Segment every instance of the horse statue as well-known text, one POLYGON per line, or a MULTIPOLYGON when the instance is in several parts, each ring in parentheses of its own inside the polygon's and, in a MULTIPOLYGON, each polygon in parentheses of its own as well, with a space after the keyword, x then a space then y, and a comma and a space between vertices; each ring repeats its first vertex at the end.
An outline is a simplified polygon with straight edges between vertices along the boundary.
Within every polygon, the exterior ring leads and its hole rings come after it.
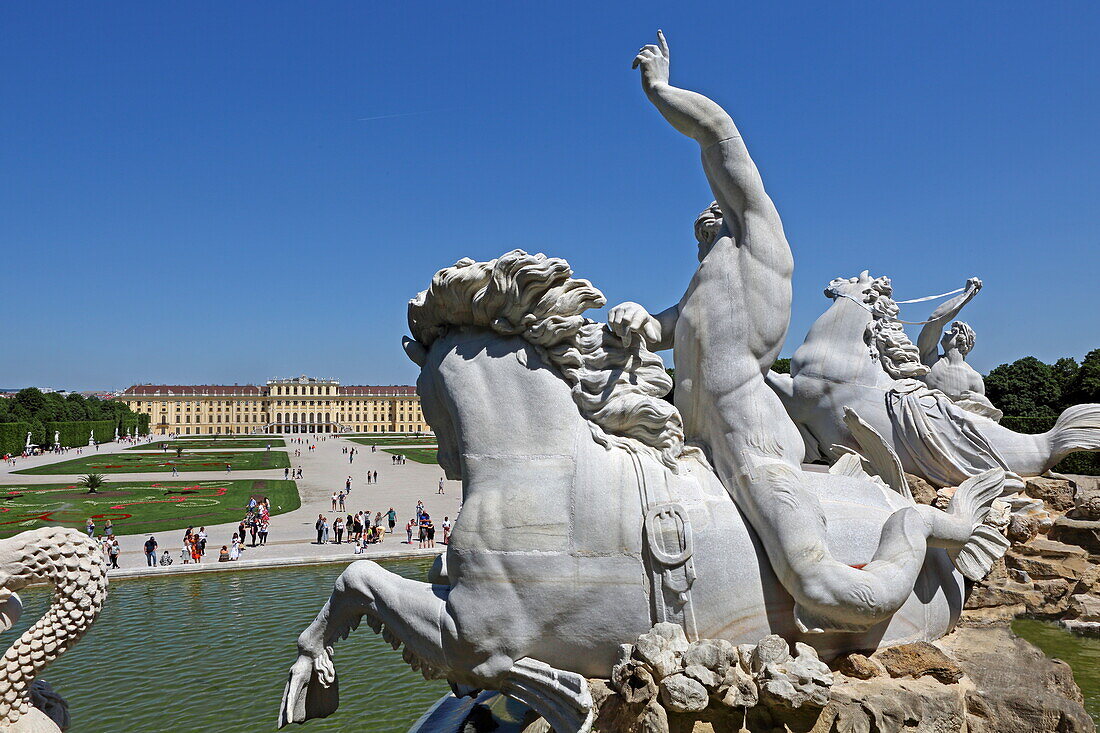
POLYGON ((993 467, 1009 472, 1006 489, 1022 489, 1020 477, 1039 476, 1072 452, 1100 450, 1100 404, 1082 404, 1065 409, 1049 432, 1033 435, 1017 433, 999 425, 993 419, 954 403, 949 396, 922 383, 930 369, 903 330, 888 277, 872 278, 866 270, 857 277, 833 279, 824 293, 833 301, 824 314, 818 318, 792 358, 790 375, 769 373, 768 381, 801 431, 809 460, 832 460, 847 450, 860 449, 862 445, 845 418, 847 409, 855 412, 889 443, 900 458, 904 470, 939 486, 954 486, 993 467))
POLYGON ((107 594, 107 573, 102 551, 94 540, 75 530, 58 527, 47 527, 24 532, 0 542, 0 631, 10 630, 21 616, 22 606, 17 591, 35 582, 50 582, 56 591, 46 613, 5 651, 0 669, 0 731, 15 733, 57 733, 68 728, 69 714, 65 701, 36 676, 81 638, 99 615, 107 594))
POLYGON ((446 551, 425 583, 403 578, 368 560, 355 561, 339 578, 328 602, 301 636, 282 699, 279 726, 329 716, 340 704, 332 647, 365 620, 427 678, 447 679, 457 695, 495 689, 530 706, 560 732, 584 730, 594 715, 586 678, 608 678, 621 648, 660 621, 681 625, 689 640, 709 638, 752 644, 771 633, 810 644, 825 656, 938 637, 950 630, 962 609, 965 575, 981 577, 1008 543, 976 528, 1002 487, 1003 471, 990 470, 959 488, 948 512, 916 506, 904 487, 869 474, 867 466, 897 478, 873 457, 847 456, 805 489, 815 492, 827 522, 829 551, 850 570, 890 565, 906 585, 896 601, 865 599, 881 611, 865 629, 814 633, 798 625, 792 598, 774 573, 761 543, 700 451, 685 444, 680 414, 663 396, 672 385, 661 360, 638 338, 628 345, 607 326, 584 317, 585 310, 605 305, 604 296, 586 280, 574 279, 566 261, 516 250, 486 263, 464 259, 434 275, 430 288, 410 302, 406 353, 421 369, 417 384, 425 416, 439 440, 438 459, 448 478, 462 480, 463 504, 446 551), (914 509, 929 529, 923 535, 880 546, 901 509, 914 509), (904 569, 915 563, 913 583, 904 569))

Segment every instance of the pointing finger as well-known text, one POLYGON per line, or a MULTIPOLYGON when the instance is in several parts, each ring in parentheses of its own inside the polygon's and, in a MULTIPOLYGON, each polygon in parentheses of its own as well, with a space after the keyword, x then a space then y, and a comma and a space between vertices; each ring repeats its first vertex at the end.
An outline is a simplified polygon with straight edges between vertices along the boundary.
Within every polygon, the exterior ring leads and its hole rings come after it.
POLYGON ((658 30, 657 35, 658 40, 662 54, 666 57, 670 56, 669 55, 669 48, 665 37, 662 30, 658 30))

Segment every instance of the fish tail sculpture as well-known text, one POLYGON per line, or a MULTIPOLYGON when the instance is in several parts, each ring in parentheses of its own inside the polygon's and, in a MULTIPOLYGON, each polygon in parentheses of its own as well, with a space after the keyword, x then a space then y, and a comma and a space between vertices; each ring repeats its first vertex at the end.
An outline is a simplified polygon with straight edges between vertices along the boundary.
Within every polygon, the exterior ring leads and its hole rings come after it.
POLYGON ((1059 415, 1054 428, 1046 434, 1051 443, 1051 466, 1071 453, 1079 451, 1100 451, 1100 404, 1081 404, 1069 407, 1059 415))
POLYGON ((11 629, 22 610, 16 591, 34 583, 47 582, 54 586, 54 594, 47 612, 24 632, 4 653, 0 669, 0 732, 51 733, 65 729, 68 722, 68 713, 63 700, 46 685, 35 680, 36 676, 84 635, 100 613, 107 593, 107 573, 102 551, 94 540, 75 530, 58 527, 46 527, 25 532, 0 542, 0 610, 0 630, 11 629), (35 700, 51 702, 46 713, 34 706, 35 700))

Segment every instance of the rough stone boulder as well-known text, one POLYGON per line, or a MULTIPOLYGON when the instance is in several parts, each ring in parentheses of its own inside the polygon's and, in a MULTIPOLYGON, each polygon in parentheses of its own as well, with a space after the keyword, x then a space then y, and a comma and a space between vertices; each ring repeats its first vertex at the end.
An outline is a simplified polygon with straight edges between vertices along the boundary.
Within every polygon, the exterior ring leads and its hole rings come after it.
POLYGON ((1077 481, 1078 486, 1075 498, 1075 506, 1072 513, 1075 518, 1089 520, 1100 520, 1100 479, 1091 476, 1089 480, 1081 479, 1077 481))
POLYGON ((1062 516, 1056 519, 1049 533, 1049 538, 1066 544, 1076 545, 1083 548, 1091 554, 1100 555, 1100 520, 1092 520, 1074 519, 1062 516))
MULTIPOLYGON (((1095 730, 1067 664, 1046 657, 1004 625, 993 628, 961 628, 935 643, 920 642, 881 650, 872 655, 850 654, 835 661, 831 676, 810 648, 798 643, 793 649, 779 637, 768 637, 758 645, 737 647, 722 641, 696 641, 675 653, 679 669, 660 681, 660 692, 631 702, 621 691, 626 668, 649 669, 627 645, 617 666, 619 682, 591 681, 597 716, 593 730, 610 733, 704 733, 722 731, 799 731, 803 733, 911 732, 916 733, 1088 733, 1095 730), (802 704, 797 707, 787 704, 791 696, 773 699, 772 687, 785 688, 780 679, 796 690, 802 685, 802 704)), ((1073 606, 1091 613, 1098 598, 1073 597, 1073 606)), ((545 724, 529 727, 525 733, 546 733, 545 724)))
POLYGON ((937 497, 937 492, 936 488, 923 478, 906 472, 905 477, 915 501, 921 504, 932 505, 937 497))
POLYGON ((1058 479, 1042 477, 1034 477, 1025 479, 1025 493, 1029 496, 1043 501, 1052 509, 1063 512, 1070 510, 1074 507, 1075 487, 1071 481, 1064 479, 1058 479))
POLYGON ((930 676, 945 684, 957 682, 963 675, 962 669, 942 651, 931 643, 921 641, 887 648, 874 653, 873 658, 883 665, 892 678, 909 677, 915 678, 930 676))

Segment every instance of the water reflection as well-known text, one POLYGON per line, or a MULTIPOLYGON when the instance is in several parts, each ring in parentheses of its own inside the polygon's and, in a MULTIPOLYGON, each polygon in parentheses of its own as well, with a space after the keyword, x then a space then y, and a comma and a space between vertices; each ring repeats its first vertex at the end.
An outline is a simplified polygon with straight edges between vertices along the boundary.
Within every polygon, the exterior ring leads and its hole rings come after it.
POLYGON ((1021 619, 1013 622, 1013 629, 1019 636, 1036 645, 1048 656, 1063 660, 1071 666, 1075 680, 1083 692, 1085 709, 1097 724, 1100 725, 1100 639, 1082 636, 1069 632, 1054 624, 1035 620, 1021 619))

